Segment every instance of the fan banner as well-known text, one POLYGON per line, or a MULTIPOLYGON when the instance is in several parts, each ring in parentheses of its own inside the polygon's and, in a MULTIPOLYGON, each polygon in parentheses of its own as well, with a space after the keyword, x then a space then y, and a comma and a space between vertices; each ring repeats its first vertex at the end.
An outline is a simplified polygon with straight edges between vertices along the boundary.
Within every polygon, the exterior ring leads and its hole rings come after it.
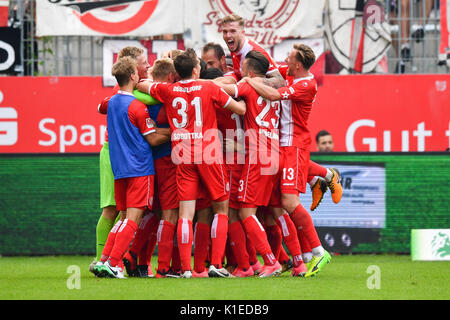
POLYGON ((9 0, 0 0, 0 27, 7 27, 8 25, 9 4, 9 0))
POLYGON ((103 35, 112 36, 135 36, 146 37, 164 34, 172 34, 183 33, 183 23, 182 14, 183 0, 153 0, 105 1, 91 1, 83 0, 75 2, 68 0, 37 0, 36 15, 37 24, 36 31, 36 36, 57 36, 62 35, 99 36, 103 35))
POLYGON ((198 48, 208 42, 215 42, 223 45, 221 20, 229 14, 237 14, 245 19, 245 33, 248 38, 259 43, 262 47, 269 48, 288 38, 312 38, 323 37, 323 11, 326 0, 294 0, 272 1, 264 0, 260 1, 244 0, 199 0, 190 2, 185 8, 185 42, 187 46, 198 48))

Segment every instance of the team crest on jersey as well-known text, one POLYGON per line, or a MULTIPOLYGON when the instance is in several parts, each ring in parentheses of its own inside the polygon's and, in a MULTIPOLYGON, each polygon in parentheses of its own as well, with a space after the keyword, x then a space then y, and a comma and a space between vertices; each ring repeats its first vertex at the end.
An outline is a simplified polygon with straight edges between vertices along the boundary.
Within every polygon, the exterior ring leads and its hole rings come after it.
POLYGON ((146 124, 148 128, 154 128, 153 122, 152 122, 151 118, 146 118, 146 124))

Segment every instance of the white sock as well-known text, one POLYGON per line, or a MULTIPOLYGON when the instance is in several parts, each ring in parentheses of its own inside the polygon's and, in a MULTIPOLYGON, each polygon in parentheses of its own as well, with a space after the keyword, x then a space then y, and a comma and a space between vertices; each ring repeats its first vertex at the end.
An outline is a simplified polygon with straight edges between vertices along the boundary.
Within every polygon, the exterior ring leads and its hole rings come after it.
POLYGON ((310 182, 308 182, 311 187, 313 187, 319 178, 316 176, 314 176, 310 182))
POLYGON ((327 182, 331 182, 331 181, 333 174, 330 170, 330 169, 327 168, 327 173, 325 177, 325 179, 327 182))
POLYGON ((307 263, 311 261, 313 256, 312 252, 306 252, 302 254, 302 256, 304 263, 307 263))
POLYGON ((324 250, 324 249, 321 245, 312 249, 312 253, 314 256, 319 257, 323 256, 325 251, 324 250))

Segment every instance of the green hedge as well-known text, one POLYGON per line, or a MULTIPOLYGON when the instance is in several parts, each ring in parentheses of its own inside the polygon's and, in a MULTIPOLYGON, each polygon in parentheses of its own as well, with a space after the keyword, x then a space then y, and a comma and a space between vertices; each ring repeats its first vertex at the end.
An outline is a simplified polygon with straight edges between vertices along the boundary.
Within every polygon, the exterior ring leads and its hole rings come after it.
MULTIPOLYGON (((98 155, 1 155, 0 163, 0 255, 84 254, 95 254, 95 234, 96 224, 101 212, 99 205, 99 178, 98 155)), ((409 252, 410 244, 410 228, 450 228, 450 158, 448 154, 312 154, 311 158, 318 162, 344 161, 349 162, 385 162, 386 172, 386 228, 381 231, 381 242, 373 244, 361 244, 352 251, 365 253, 374 252, 409 252)))

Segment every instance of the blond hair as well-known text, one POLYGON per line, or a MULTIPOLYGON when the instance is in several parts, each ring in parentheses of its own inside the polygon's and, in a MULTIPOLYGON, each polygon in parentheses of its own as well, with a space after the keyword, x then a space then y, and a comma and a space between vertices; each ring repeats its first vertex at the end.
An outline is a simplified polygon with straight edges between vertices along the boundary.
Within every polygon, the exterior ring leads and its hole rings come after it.
POLYGON ((138 57, 144 53, 144 50, 141 48, 133 46, 128 46, 121 49, 118 55, 118 58, 129 57, 133 58, 133 59, 137 60, 138 57))
POLYGON ((222 20, 222 24, 234 22, 238 22, 239 26, 243 28, 245 24, 245 20, 241 17, 238 15, 234 13, 224 17, 222 20))
POLYGON ((159 59, 154 62, 151 73, 152 77, 155 81, 159 81, 166 80, 169 74, 174 73, 176 72, 174 66, 173 62, 171 59, 167 58, 162 58, 164 59, 159 59))
POLYGON ((128 56, 124 56, 126 57, 119 58, 114 64, 112 68, 112 74, 116 79, 120 87, 128 84, 130 80, 130 76, 136 72, 137 68, 137 64, 136 60, 128 56))
POLYGON ((316 58, 314 53, 312 49, 308 46, 304 44, 294 44, 293 48, 297 51, 296 58, 303 65, 304 69, 309 70, 310 68, 314 63, 316 58))

